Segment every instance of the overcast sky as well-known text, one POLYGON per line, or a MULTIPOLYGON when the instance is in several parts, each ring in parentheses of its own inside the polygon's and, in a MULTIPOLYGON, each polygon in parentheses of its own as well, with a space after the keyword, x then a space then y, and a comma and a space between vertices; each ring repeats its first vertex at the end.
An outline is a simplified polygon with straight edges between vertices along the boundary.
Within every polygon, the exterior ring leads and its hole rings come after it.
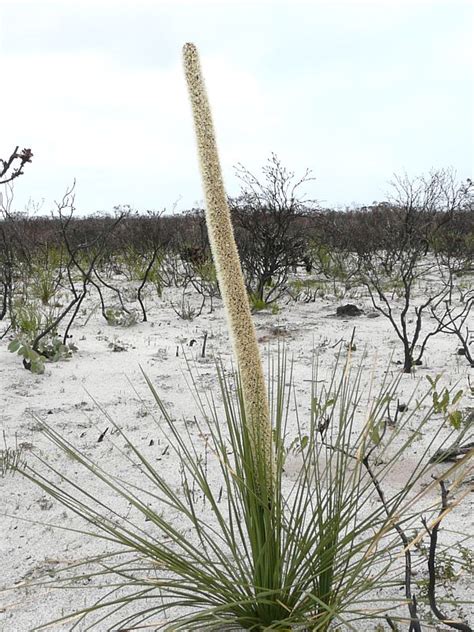
POLYGON ((0 157, 5 158, 16 145, 33 149, 34 161, 15 185, 15 207, 22 211, 29 199, 43 203, 42 212, 47 212, 75 177, 78 214, 111 210, 117 204, 129 204, 137 210, 190 207, 202 201, 191 116, 181 65, 181 46, 188 40, 198 45, 211 103, 227 190, 232 196, 240 191, 232 167, 239 162, 257 173, 273 151, 297 174, 309 167, 316 180, 306 187, 306 194, 329 206, 383 200, 393 173, 423 174, 432 168, 453 167, 462 179, 473 175, 473 34, 474 3, 470 0, 284 1, 251 1, 69 0, 0 0, 1 92, 0 157))

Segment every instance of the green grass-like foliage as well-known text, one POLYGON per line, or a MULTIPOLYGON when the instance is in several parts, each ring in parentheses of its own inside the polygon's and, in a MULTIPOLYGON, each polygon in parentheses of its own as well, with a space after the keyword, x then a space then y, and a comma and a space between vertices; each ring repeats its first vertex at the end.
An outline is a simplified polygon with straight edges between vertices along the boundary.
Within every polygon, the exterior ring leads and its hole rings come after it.
MULTIPOLYGON (((391 609, 393 621, 407 620, 408 612, 403 598, 404 570, 403 547, 393 525, 402 523, 405 530, 421 530, 420 517, 436 510, 427 506, 416 484, 436 465, 428 462, 429 448, 420 457, 420 462, 397 492, 381 500, 364 464, 376 449, 378 466, 371 464, 381 488, 393 467, 430 420, 433 411, 430 395, 413 405, 395 430, 385 433, 387 406, 395 397, 397 382, 384 384, 372 399, 361 385, 362 369, 350 371, 349 364, 336 368, 321 391, 315 362, 309 418, 304 423, 291 408, 293 391, 291 373, 283 352, 270 368, 269 392, 275 441, 275 479, 271 497, 254 492, 267 484, 264 468, 255 468, 240 388, 217 367, 223 406, 219 408, 211 394, 195 392, 203 424, 198 428, 206 439, 199 445, 187 425, 177 424, 170 416, 150 380, 146 377, 160 413, 156 423, 169 441, 181 472, 181 487, 170 482, 161 463, 152 462, 117 428, 126 448, 121 451, 142 479, 138 484, 119 477, 96 464, 50 426, 44 425, 45 434, 68 456, 93 475, 93 489, 87 490, 77 476, 58 471, 39 456, 40 467, 24 466, 21 472, 93 526, 90 534, 118 547, 116 553, 106 553, 95 560, 97 567, 93 572, 82 566, 67 570, 64 580, 70 586, 88 577, 109 587, 100 602, 76 612, 72 629, 129 630, 147 626, 156 630, 192 630, 315 631, 360 629, 360 620, 373 627, 391 609), (289 457, 296 451, 301 462, 293 479, 285 475, 289 457), (362 431, 356 420, 362 409, 365 422, 362 431), (97 494, 97 483, 104 487, 104 494, 97 494), (218 468, 208 468, 211 459, 218 468)), ((430 427, 431 440, 436 443, 442 430, 430 427)))
POLYGON ((0 478, 4 477, 9 473, 13 473, 19 469, 25 467, 26 463, 23 452, 23 448, 16 443, 15 447, 8 447, 6 439, 5 432, 3 432, 3 443, 4 447, 0 449, 0 478))

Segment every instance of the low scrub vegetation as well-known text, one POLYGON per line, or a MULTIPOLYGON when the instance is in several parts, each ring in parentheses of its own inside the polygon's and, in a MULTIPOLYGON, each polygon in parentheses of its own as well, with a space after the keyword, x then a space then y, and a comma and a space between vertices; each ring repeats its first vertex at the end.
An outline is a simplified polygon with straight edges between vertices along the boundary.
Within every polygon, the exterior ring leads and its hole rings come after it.
MULTIPOLYGON (((459 183, 452 172, 444 170, 411 180, 405 177, 394 180, 392 199, 374 206, 335 212, 298 197, 299 189, 309 177, 308 172, 298 179, 273 155, 264 169, 262 182, 240 166, 243 185, 241 197, 228 200, 249 299, 254 310, 270 308, 278 314, 278 305, 292 300, 307 302, 329 295, 339 299, 368 296, 374 309, 388 319, 400 341, 404 371, 409 372, 423 361, 424 353, 433 336, 443 333, 456 338, 467 362, 474 365, 470 319, 474 295, 470 276, 474 271, 474 203, 472 182, 459 183)), ((13 212, 13 188, 9 182, 0 210, 0 319, 6 324, 1 337, 14 342, 12 350, 31 348, 32 357, 38 355, 41 362, 24 362, 28 369, 63 356, 85 297, 95 293, 105 322, 115 326, 147 320, 147 302, 161 298, 168 288, 181 288, 183 298, 174 304, 177 315, 190 320, 206 310, 211 311, 221 297, 202 210, 195 209, 183 214, 153 213, 139 215, 127 207, 117 207, 115 215, 75 217, 74 188, 67 191, 50 219, 13 212), (190 294, 199 297, 197 306, 189 301, 190 294)))

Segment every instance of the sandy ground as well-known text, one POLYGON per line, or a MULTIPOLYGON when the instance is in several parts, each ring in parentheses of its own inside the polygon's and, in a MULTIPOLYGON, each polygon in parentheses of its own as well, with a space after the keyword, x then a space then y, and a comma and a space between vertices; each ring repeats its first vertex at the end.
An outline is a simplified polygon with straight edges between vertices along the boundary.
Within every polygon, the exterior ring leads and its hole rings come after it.
MULTIPOLYGON (((78 349, 70 360, 47 364, 44 375, 35 375, 23 369, 20 359, 7 351, 5 340, 0 348, 1 424, 8 446, 22 445, 26 462, 33 462, 33 452, 48 459, 59 469, 76 476, 80 485, 89 484, 96 494, 107 494, 78 465, 56 450, 41 433, 37 418, 43 419, 93 459, 133 481, 137 473, 123 460, 118 460, 111 443, 120 441, 98 404, 123 428, 138 448, 155 463, 160 463, 178 486, 180 478, 179 469, 165 437, 160 435, 148 409, 153 410, 152 398, 141 373, 141 367, 151 379, 173 417, 182 425, 198 413, 186 381, 187 370, 184 355, 196 366, 198 386, 218 392, 214 358, 218 354, 227 368, 231 367, 231 350, 221 302, 217 299, 213 314, 206 311, 192 321, 180 319, 171 308, 169 301, 177 296, 170 290, 160 299, 150 294, 147 298, 149 321, 126 328, 107 326, 98 311, 84 323, 97 298, 91 297, 72 332, 78 349), (206 358, 201 357, 202 343, 207 332, 206 358), (107 427, 109 432, 99 441, 107 427)), ((77 529, 85 528, 83 522, 20 475, 9 473, 0 479, 1 499, 1 522, 0 555, 2 571, 0 601, 0 630, 7 632, 23 632, 94 600, 98 593, 95 586, 78 584, 78 590, 55 590, 28 586, 40 577, 52 580, 62 564, 80 561, 101 551, 102 543, 75 532, 55 529, 52 525, 77 529)), ((295 388, 303 417, 308 411, 313 349, 318 349, 323 379, 328 376, 339 349, 347 344, 356 326, 354 362, 358 362, 366 351, 364 380, 379 383, 386 369, 393 376, 400 372, 401 345, 386 317, 375 317, 369 299, 358 289, 343 298, 328 294, 312 303, 281 303, 280 313, 258 312, 254 318, 262 350, 276 351, 278 341, 284 341, 295 362, 295 388), (355 302, 365 313, 357 318, 336 318, 336 306, 355 302)), ((458 385, 466 392, 458 407, 466 411, 474 406, 474 391, 469 388, 468 375, 474 387, 474 373, 464 358, 456 354, 458 345, 454 337, 441 334, 430 340, 423 363, 414 375, 403 375, 399 387, 399 400, 404 402, 419 380, 421 394, 429 386, 425 377, 443 373, 442 384, 449 386, 458 385)), ((469 493, 446 522, 460 532, 474 535, 473 494, 469 493)), ((429 437, 424 436, 416 443, 412 453, 405 455, 388 484, 395 489, 401 484, 409 466, 415 463, 429 437)), ((454 594, 461 600, 469 598, 469 577, 465 569, 456 569, 457 575, 452 581, 454 594)), ((299 469, 298 459, 289 460, 286 475, 290 479, 299 469)), ((53 630, 70 630, 72 623, 52 626, 53 630)), ((432 421, 435 428, 444 422, 438 414, 432 421)), ((469 606, 459 606, 457 612, 469 614, 469 606)), ((109 629, 104 623, 98 626, 99 630, 109 629)))

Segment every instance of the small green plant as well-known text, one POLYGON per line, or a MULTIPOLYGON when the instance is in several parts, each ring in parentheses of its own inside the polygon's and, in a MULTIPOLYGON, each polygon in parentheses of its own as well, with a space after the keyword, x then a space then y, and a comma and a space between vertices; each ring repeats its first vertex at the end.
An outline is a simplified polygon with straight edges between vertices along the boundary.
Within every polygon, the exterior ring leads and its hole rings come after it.
POLYGON ((325 244, 313 242, 310 248, 311 259, 317 271, 327 279, 332 279, 335 289, 337 281, 346 284, 356 274, 356 266, 351 254, 346 251, 330 248, 325 244))
POLYGON ((41 312, 34 303, 23 301, 16 301, 13 306, 13 310, 11 316, 12 329, 29 338, 34 339, 39 332, 41 328, 43 317, 41 312))
POLYGON ((51 300, 55 295, 57 290, 58 282, 56 275, 55 270, 48 268, 39 268, 34 271, 32 275, 34 280, 32 286, 33 295, 40 300, 43 305, 49 305, 51 300))
POLYGON ((133 246, 125 247, 118 257, 116 263, 123 271, 128 281, 134 281, 142 279, 146 269, 146 262, 141 254, 133 246))
POLYGON ((269 307, 265 300, 260 298, 257 294, 253 293, 249 293, 249 298, 252 311, 256 312, 257 311, 261 311, 266 309, 269 307))
POLYGON ((56 362, 60 360, 70 358, 73 352, 77 351, 77 347, 72 343, 64 344, 58 336, 54 334, 41 340, 35 350, 31 342, 24 336, 20 336, 12 340, 8 346, 8 350, 12 353, 16 353, 23 358, 23 365, 34 374, 43 374, 45 369, 45 361, 56 362))
POLYGON ((137 315, 135 311, 125 311, 124 309, 117 307, 112 308, 107 308, 105 311, 105 316, 108 324, 112 326, 129 327, 134 326, 137 322, 137 315))
POLYGON ((161 269, 163 261, 163 256, 157 257, 155 261, 148 274, 148 279, 150 283, 154 286, 156 291, 159 298, 161 298, 163 294, 164 286, 163 278, 161 273, 161 269))
POLYGON ((42 356, 48 359, 48 361, 55 362, 60 360, 69 359, 72 355, 72 354, 78 350, 76 345, 71 342, 64 344, 60 337, 56 333, 40 341, 38 348, 42 356))
POLYGON ((323 244, 314 242, 310 244, 310 251, 311 257, 313 261, 316 265, 320 272, 326 276, 331 276, 331 257, 329 249, 323 244))
POLYGON ((44 365, 45 359, 42 355, 33 349, 30 342, 24 337, 24 335, 14 339, 8 344, 8 350, 12 353, 16 353, 23 358, 23 363, 25 367, 35 374, 43 374, 45 369, 44 365))
POLYGON ((461 567, 466 571, 468 575, 472 576, 474 573, 474 553, 473 549, 468 548, 464 546, 460 545, 458 548, 462 562, 461 563, 461 567))
POLYGON ((184 290, 181 299, 180 305, 176 305, 171 301, 171 306, 173 310, 180 319, 184 320, 191 321, 195 318, 201 315, 205 302, 206 298, 203 297, 200 307, 193 306, 187 297, 184 290))
POLYGON ((323 299, 327 292, 327 281, 314 279, 294 279, 289 285, 287 291, 293 300, 300 301, 307 303, 314 302, 318 297, 323 299))
POLYGON ((56 325, 57 319, 57 311, 53 305, 46 308, 41 308, 31 301, 23 301, 14 305, 12 316, 12 328, 15 334, 8 346, 9 351, 17 354, 23 358, 23 364, 25 368, 36 374, 43 374, 45 369, 45 362, 50 361, 55 362, 59 360, 69 358, 78 348, 72 343, 64 344, 58 334, 56 325))
POLYGON ((463 420, 463 414, 461 410, 454 408, 463 396, 463 390, 459 390, 454 394, 446 388, 439 392, 436 387, 442 375, 437 375, 434 379, 429 376, 426 376, 429 383, 432 389, 433 404, 434 412, 443 414, 446 420, 454 429, 459 430, 463 420))
POLYGON ((391 276, 382 283, 382 288, 383 292, 387 293, 391 293, 392 298, 398 298, 402 296, 404 287, 403 283, 403 279, 396 273, 391 276))
POLYGON ((26 467, 26 462, 23 455, 23 447, 18 445, 17 441, 15 440, 16 444, 14 448, 8 447, 5 432, 3 432, 3 437, 4 447, 0 451, 0 477, 4 477, 9 473, 13 473, 19 469, 26 467))
POLYGON ((256 312, 265 310, 269 310, 274 316, 280 312, 280 308, 276 302, 272 302, 268 303, 263 299, 259 297, 256 293, 249 293, 249 300, 252 312, 256 312))
POLYGON ((204 282, 212 284, 217 284, 217 274, 215 266, 212 260, 207 260, 203 263, 202 263, 196 267, 196 272, 204 282))

